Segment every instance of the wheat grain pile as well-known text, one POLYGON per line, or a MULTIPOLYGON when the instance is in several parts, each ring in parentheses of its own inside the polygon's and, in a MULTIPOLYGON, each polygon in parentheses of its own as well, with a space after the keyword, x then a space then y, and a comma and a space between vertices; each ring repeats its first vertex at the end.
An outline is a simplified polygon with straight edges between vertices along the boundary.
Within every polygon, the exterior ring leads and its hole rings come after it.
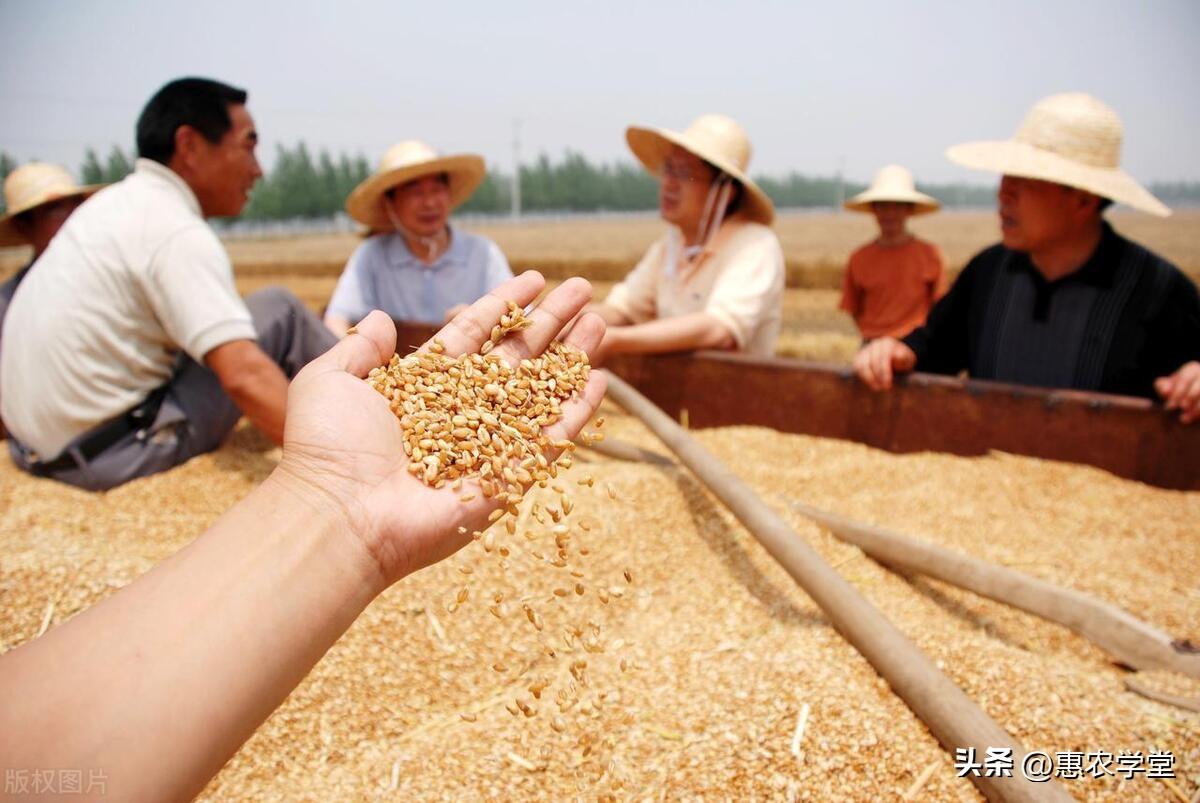
MULTIPOLYGON (((611 461, 581 450, 571 471, 575 520, 589 524, 589 594, 555 599, 546 573, 502 571, 476 541, 457 557, 407 578, 378 599, 203 793, 206 800, 465 799, 878 799, 978 800, 929 733, 766 554, 684 471, 611 461), (496 617, 488 610, 491 590, 539 597, 548 633, 566 622, 602 622, 608 645, 602 654, 589 654, 587 703, 569 709, 558 731, 543 699, 535 717, 505 709, 539 676, 570 683, 570 664, 585 652, 546 655, 525 616, 496 617), (473 566, 471 598, 449 614, 464 564, 473 566), (604 605, 591 589, 603 582, 624 592, 604 605), (807 714, 797 757, 790 749, 802 711, 807 714), (576 481, 594 477, 592 493, 576 481)), ((1064 629, 941 584, 899 577, 787 510, 789 498, 905 532, 1114 601, 1180 638, 1200 641, 1200 494, 1165 491, 1112 477, 1092 468, 1007 456, 892 455, 851 443, 747 427, 696 432, 701 441, 742 476, 996 719, 1028 747, 1048 750, 1173 751, 1177 760, 1174 782, 1091 778, 1062 783, 1081 800, 1187 800, 1200 788, 1200 716, 1133 696, 1103 654, 1064 629)), ((0 469, 0 649, 16 646, 112 592, 194 537, 270 472, 279 453, 244 426, 224 448, 175 470, 98 496, 22 475, 4 458, 0 469)), ((642 427, 607 404, 605 430, 612 436, 662 450, 642 427)), ((1175 693, 1200 694, 1194 681, 1149 676, 1175 693)))

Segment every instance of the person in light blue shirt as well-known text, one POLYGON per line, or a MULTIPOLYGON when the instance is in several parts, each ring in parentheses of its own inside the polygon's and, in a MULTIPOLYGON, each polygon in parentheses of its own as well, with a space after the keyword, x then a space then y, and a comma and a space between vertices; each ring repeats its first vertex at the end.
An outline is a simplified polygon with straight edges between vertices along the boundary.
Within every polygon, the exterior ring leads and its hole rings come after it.
POLYGON ((352 191, 346 202, 346 212, 375 232, 351 255, 325 312, 325 324, 338 336, 344 335, 351 323, 380 308, 395 319, 439 325, 512 276, 507 260, 496 244, 482 236, 471 234, 447 223, 451 211, 467 199, 486 176, 483 158, 473 155, 440 156, 427 144, 412 139, 396 144, 386 152, 377 171, 352 191))

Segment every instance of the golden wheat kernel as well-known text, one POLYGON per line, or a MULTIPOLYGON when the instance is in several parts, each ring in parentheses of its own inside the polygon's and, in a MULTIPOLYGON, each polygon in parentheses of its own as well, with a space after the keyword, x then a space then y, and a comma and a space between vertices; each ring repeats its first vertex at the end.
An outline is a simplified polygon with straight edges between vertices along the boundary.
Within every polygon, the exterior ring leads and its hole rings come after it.
POLYGON ((489 523, 493 523, 498 520, 505 515, 505 509, 497 509, 489 513, 488 519, 489 523))
POLYGON ((520 715, 520 711, 516 705, 510 702, 505 704, 505 708, 512 716, 516 717, 520 715))
POLYGON ((497 662, 492 665, 493 670, 498 673, 503 673, 507 671, 507 667, 501 662, 497 662))
POLYGON ((515 534, 516 528, 516 520, 510 516, 510 517, 505 520, 505 526, 506 532, 510 535, 515 534))
POLYGON ((552 590, 554 595, 560 597, 565 597, 570 593, 568 589, 562 588, 556 588, 552 590))
POLYGON ((623 575, 627 583, 633 583, 631 571, 627 568, 623 570, 623 575))
POLYGON ((460 495, 459 499, 463 502, 467 502, 471 501, 475 499, 475 495, 470 493, 460 495))
POLYGON ((469 597, 470 591, 467 586, 464 586, 459 589, 457 593, 456 598, 457 603, 461 604, 467 601, 469 597))
POLYGON ((450 601, 446 606, 446 610, 450 613, 454 613, 458 610, 459 604, 454 601, 450 601))
POLYGON ((468 565, 458 565, 458 571, 464 574, 469 575, 473 573, 473 568, 468 565))
POLYGON ((477 719, 477 715, 472 712, 461 712, 459 717, 463 720, 467 722, 475 722, 477 719))
POLYGON ((594 478, 590 474, 584 477, 577 480, 577 484, 583 486, 590 487, 594 487, 594 478))
POLYGON ((494 549, 495 543, 495 533, 488 529, 483 539, 483 545, 486 552, 490 553, 494 549))
POLYGON ((577 582, 574 587, 575 594, 582 596, 585 592, 585 588, 582 583, 577 582))

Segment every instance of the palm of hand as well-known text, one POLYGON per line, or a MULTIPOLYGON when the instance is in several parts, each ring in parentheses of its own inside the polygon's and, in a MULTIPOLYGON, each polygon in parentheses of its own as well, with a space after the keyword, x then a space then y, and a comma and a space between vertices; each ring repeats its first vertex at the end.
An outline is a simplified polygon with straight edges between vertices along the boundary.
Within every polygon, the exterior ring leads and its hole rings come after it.
MULTIPOLYGON (((389 582, 451 554, 470 540, 470 531, 486 527, 488 514, 499 505, 482 497, 473 481, 456 491, 447 486, 435 490, 408 472, 401 427, 383 397, 359 377, 391 357, 396 332, 387 317, 375 312, 359 325, 359 332, 304 369, 291 384, 282 468, 303 480, 308 489, 339 510, 379 564, 389 582), (475 493, 473 500, 463 503, 460 494, 475 493), (338 349, 348 361, 335 359, 338 349)), ((539 275, 526 273, 502 286, 467 310, 437 335, 452 355, 476 350, 510 300, 523 305, 535 298, 543 283, 539 275)), ((535 325, 510 337, 496 352, 512 361, 541 352, 587 301, 591 288, 581 280, 572 280, 555 289, 531 315, 535 325)), ((584 395, 563 406, 564 418, 547 432, 554 438, 573 437, 593 414, 603 396, 603 377, 594 371, 584 395)), ((596 347, 603 332, 603 321, 591 314, 573 328, 566 342, 587 351, 596 347)))

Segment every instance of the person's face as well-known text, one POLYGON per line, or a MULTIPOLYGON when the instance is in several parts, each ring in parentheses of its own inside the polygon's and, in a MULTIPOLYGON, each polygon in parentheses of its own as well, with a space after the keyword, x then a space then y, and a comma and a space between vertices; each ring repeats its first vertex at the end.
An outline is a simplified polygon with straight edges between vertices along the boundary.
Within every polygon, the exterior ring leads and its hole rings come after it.
POLYGON ((1072 236, 1081 220, 1091 214, 1090 208, 1093 197, 1082 191, 1047 181, 1004 175, 1001 181, 998 193, 999 212, 1003 245, 1011 249, 1026 252, 1036 252, 1055 245, 1072 236))
POLYGON ((660 185, 660 212, 663 219, 686 230, 694 230, 699 224, 704 211, 710 186, 716 175, 712 167, 696 156, 675 146, 664 160, 662 165, 660 185))
POLYGON ((913 212, 913 204, 905 202, 880 201, 872 203, 872 210, 878 225, 881 235, 885 238, 895 238, 904 234, 907 221, 913 212))
POLYGON ((17 217, 17 227, 30 241, 33 247, 35 256, 41 254, 70 215, 84 201, 79 195, 45 203, 17 217))
POLYGON ((188 179, 206 217, 235 216, 239 214, 247 201, 252 187, 263 174, 255 154, 258 138, 253 119, 243 104, 231 104, 228 108, 232 126, 218 143, 210 143, 196 132, 192 144, 188 149, 188 161, 191 172, 188 179))
POLYGON ((433 237, 445 229, 450 211, 450 193, 448 180, 445 175, 432 175, 422 177, 401 185, 392 192, 390 202, 397 220, 406 231, 421 237, 433 237))

